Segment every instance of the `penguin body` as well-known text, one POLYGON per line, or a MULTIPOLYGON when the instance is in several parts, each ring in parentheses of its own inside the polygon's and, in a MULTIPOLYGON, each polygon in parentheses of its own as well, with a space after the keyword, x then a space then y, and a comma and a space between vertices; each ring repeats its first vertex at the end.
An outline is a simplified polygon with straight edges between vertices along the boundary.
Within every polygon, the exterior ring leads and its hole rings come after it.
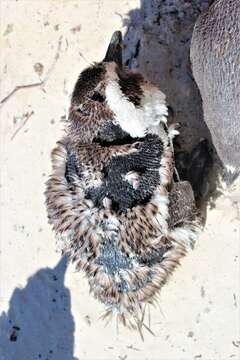
POLYGON ((223 164, 229 171, 229 178, 235 179, 234 174, 239 174, 240 168, 240 159, 239 155, 240 147, 240 139, 239 141, 240 128, 239 124, 240 118, 240 75, 239 54, 240 32, 239 20, 240 14, 240 0, 214 0, 208 10, 202 13, 199 17, 195 25, 192 37, 190 54, 192 64, 193 74, 200 91, 203 103, 204 119, 211 133, 213 143, 223 164))
POLYGON ((60 140, 52 153, 53 172, 47 183, 46 194, 46 202, 49 220, 61 244, 62 250, 68 254, 79 270, 83 270, 87 277, 91 291, 106 307, 106 315, 115 314, 126 325, 139 328, 139 322, 142 317, 144 305, 153 302, 161 288, 187 251, 195 242, 200 226, 200 222, 195 205, 193 192, 189 183, 183 182, 173 183, 174 159, 172 139, 178 131, 167 125, 167 110, 164 94, 137 73, 131 72, 121 64, 121 32, 114 32, 106 56, 102 62, 95 64, 81 73, 73 92, 66 130, 66 136, 60 140))

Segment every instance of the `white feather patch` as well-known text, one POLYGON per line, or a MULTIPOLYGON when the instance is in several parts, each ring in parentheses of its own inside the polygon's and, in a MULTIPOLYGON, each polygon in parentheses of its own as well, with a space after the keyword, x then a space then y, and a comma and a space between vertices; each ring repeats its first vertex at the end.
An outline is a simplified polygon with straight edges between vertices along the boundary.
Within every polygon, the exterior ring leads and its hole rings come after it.
POLYGON ((122 176, 124 180, 129 182, 133 187, 135 189, 137 189, 139 185, 140 177, 140 176, 137 172, 131 171, 126 174, 127 175, 122 175, 122 176))
POLYGON ((187 225, 183 227, 179 227, 175 229, 170 232, 170 236, 177 241, 184 243, 187 247, 192 248, 193 248, 195 243, 198 238, 200 229, 198 229, 196 225, 194 229, 194 224, 191 228, 191 226, 188 227, 187 225))
POLYGON ((143 87, 143 98, 141 102, 141 104, 143 108, 147 125, 152 126, 156 126, 160 124, 160 122, 167 123, 167 120, 168 110, 165 104, 165 96, 158 88, 151 86, 152 87, 147 89, 143 87))
POLYGON ((122 129, 131 135, 133 138, 138 137, 144 137, 148 133, 156 133, 158 125, 162 122, 166 123, 167 109, 165 102, 165 96, 158 89, 154 88, 152 92, 149 90, 145 90, 142 102, 142 108, 138 108, 130 101, 126 97, 122 92, 117 81, 109 80, 105 92, 107 101, 110 108, 115 114, 115 119, 122 129))

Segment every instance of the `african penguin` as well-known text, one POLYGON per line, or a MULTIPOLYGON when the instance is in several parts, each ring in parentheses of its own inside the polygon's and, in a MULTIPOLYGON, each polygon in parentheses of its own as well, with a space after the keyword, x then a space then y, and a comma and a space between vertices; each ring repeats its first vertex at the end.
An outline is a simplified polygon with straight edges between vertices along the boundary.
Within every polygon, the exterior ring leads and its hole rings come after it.
POLYGON ((143 78, 141 74, 129 70, 122 64, 122 34, 118 31, 113 34, 104 60, 93 65, 82 71, 75 85, 72 95, 65 135, 58 143, 52 154, 52 173, 46 185, 46 203, 49 221, 61 244, 63 252, 67 253, 78 269, 86 273, 91 293, 106 306, 106 316, 115 314, 124 325, 139 329, 145 305, 154 302, 158 293, 189 248, 193 246, 201 226, 191 186, 187 181, 173 181, 174 169, 173 138, 177 133, 177 129, 167 124, 167 108, 164 94, 156 87, 143 78))

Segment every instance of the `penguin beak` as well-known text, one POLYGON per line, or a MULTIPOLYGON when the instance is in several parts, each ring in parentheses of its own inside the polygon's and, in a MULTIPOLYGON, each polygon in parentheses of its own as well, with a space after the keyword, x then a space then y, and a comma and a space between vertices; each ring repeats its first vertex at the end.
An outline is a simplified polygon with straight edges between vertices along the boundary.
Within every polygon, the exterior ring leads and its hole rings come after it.
POLYGON ((104 59, 103 61, 106 62, 113 62, 113 61, 119 65, 121 68, 122 64, 122 35, 120 31, 115 31, 113 34, 104 59))

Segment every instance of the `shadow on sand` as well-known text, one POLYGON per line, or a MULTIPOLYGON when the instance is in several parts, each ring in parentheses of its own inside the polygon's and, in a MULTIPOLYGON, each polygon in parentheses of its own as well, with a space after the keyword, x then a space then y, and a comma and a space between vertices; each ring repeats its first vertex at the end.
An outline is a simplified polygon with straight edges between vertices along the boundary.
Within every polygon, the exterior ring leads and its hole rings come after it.
POLYGON ((191 72, 190 53, 190 43, 194 25, 200 13, 209 7, 211 0, 165 0, 157 1, 141 0, 141 5, 139 9, 130 10, 123 22, 127 29, 124 39, 125 48, 124 53, 124 62, 129 68, 138 70, 149 80, 158 86, 166 95, 167 102, 169 106, 169 123, 181 123, 180 135, 176 137, 174 142, 176 166, 183 180, 189 180, 193 187, 197 199, 204 212, 210 196, 214 197, 217 183, 218 159, 216 155, 209 130, 203 119, 202 104, 201 97, 191 72))
POLYGON ((76 359, 73 357, 74 341, 74 331, 75 329, 73 317, 71 313, 71 305, 70 292, 64 285, 64 279, 67 263, 66 257, 63 257, 54 269, 46 268, 41 269, 28 279, 27 285, 23 289, 19 288, 15 288, 10 301, 8 313, 2 312, 0 319, 0 360, 71 360, 76 359))

